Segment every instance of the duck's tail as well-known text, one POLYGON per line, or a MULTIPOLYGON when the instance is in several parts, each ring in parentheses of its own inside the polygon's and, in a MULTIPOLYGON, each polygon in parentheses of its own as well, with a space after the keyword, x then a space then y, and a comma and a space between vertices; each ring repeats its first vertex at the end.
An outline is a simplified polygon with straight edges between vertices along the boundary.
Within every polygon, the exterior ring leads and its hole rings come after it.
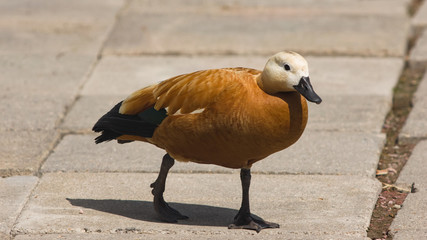
MULTIPOLYGON (((95 138, 95 143, 97 144, 106 141, 114 140, 123 135, 131 135, 140 136, 146 138, 152 138, 155 129, 160 125, 147 119, 147 115, 150 115, 150 109, 138 114, 134 115, 119 114, 119 110, 123 102, 120 102, 107 113, 99 119, 92 129, 93 131, 97 132, 101 132, 101 135, 95 138)), ((132 142, 130 141, 122 140, 118 140, 119 143, 132 142)), ((157 112, 159 111, 152 109, 157 112)))

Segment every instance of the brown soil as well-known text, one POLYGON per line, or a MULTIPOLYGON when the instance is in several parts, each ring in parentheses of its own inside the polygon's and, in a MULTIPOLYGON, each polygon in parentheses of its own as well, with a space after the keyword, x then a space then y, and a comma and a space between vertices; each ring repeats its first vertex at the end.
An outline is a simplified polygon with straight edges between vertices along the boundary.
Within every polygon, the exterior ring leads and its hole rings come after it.
POLYGON ((400 192, 394 189, 389 190, 383 190, 380 195, 375 206, 375 209, 372 215, 370 226, 368 230, 368 237, 375 239, 390 239, 388 235, 388 229, 392 221, 401 207, 408 193, 400 192))
POLYGON ((394 90, 393 103, 392 108, 386 117, 382 132, 386 133, 386 142, 381 154, 378 166, 378 170, 389 169, 388 174, 384 175, 380 175, 377 177, 381 182, 391 184, 396 182, 399 173, 409 158, 411 153, 417 142, 408 140, 400 144, 398 136, 409 114, 412 109, 413 103, 412 104, 413 95, 416 90, 423 75, 423 73, 418 71, 413 70, 407 67, 402 73, 400 78, 394 90))

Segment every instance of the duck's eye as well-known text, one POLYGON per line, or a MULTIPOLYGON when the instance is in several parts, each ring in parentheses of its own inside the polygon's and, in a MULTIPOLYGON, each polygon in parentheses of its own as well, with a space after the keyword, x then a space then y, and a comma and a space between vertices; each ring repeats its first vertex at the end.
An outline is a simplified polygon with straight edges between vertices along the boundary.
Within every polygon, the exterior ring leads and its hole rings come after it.
POLYGON ((289 64, 284 64, 284 69, 287 71, 291 70, 291 68, 289 64))

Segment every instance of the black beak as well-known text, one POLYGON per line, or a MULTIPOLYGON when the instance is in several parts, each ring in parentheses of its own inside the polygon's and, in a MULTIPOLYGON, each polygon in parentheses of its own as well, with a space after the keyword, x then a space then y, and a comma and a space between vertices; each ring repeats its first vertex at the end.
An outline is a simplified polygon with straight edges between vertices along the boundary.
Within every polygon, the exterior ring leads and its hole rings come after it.
POLYGON ((315 93, 313 88, 310 82, 310 78, 308 77, 302 77, 300 80, 298 85, 293 86, 295 89, 309 101, 311 102, 315 102, 316 104, 320 104, 322 101, 322 99, 315 93))

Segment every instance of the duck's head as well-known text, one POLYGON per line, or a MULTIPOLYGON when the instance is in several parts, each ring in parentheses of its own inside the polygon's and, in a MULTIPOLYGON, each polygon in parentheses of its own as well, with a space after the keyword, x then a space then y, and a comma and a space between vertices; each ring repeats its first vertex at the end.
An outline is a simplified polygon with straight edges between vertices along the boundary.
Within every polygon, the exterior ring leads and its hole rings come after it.
POLYGON ((289 51, 283 51, 272 56, 268 61, 258 81, 258 83, 264 91, 270 94, 274 94, 280 92, 285 92, 296 91, 305 97, 308 101, 320 104, 323 100, 315 93, 310 81, 307 61, 302 56, 297 53, 289 51))

